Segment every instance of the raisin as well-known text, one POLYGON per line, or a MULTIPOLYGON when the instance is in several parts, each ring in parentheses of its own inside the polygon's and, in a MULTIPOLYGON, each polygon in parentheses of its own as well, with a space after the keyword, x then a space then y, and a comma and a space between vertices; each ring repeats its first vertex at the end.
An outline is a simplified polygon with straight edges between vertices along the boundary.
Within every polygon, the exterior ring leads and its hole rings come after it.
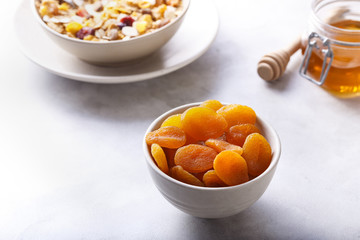
POLYGON ((168 165, 166 157, 164 152, 162 148, 157 144, 155 143, 151 145, 151 153, 156 163, 160 170, 167 174, 169 173, 168 165))
POLYGON ((231 144, 225 141, 216 139, 208 139, 205 143, 205 145, 212 148, 219 153, 222 151, 227 150, 231 150, 241 155, 243 153, 243 149, 239 146, 231 144))
POLYGON ((227 186, 217 175, 215 171, 216 170, 208 170, 203 176, 203 182, 206 187, 223 187, 227 186))
POLYGON ((90 27, 85 27, 81 28, 76 34, 76 37, 80 39, 84 39, 86 36, 90 35, 94 35, 95 33, 95 29, 94 29, 90 27))
POLYGON ((247 123, 255 124, 256 120, 256 115, 253 109, 247 106, 242 105, 238 104, 232 104, 221 107, 218 111, 216 112, 225 118, 228 124, 228 128, 235 125, 247 123))
POLYGON ((210 138, 216 138, 221 136, 225 131, 227 127, 226 121, 223 117, 219 115, 213 110, 209 108, 203 107, 193 107, 186 110, 181 116, 182 126, 185 132, 191 137, 198 140, 206 140, 210 138))
POLYGON ((190 173, 185 170, 180 166, 175 166, 170 169, 170 175, 174 178, 182 182, 193 185, 198 186, 204 186, 204 185, 200 180, 190 173))
POLYGON ((243 146, 244 143, 247 136, 252 133, 260 133, 260 131, 255 125, 251 124, 242 124, 240 125, 236 125, 231 127, 227 133, 226 131, 226 139, 229 143, 234 144, 239 146, 243 146))
POLYGON ((161 147, 172 148, 178 148, 184 145, 186 141, 186 136, 183 130, 182 130, 177 127, 171 126, 167 126, 158 129, 154 131, 147 134, 145 138, 147 144, 150 145, 154 143, 158 143, 161 147))
POLYGON ((150 8, 144 8, 146 9, 142 9, 140 10, 141 14, 145 15, 146 14, 152 15, 152 12, 150 8))
POLYGON ((248 181, 249 180, 247 164, 243 157, 236 153, 232 151, 227 150, 219 153, 216 157, 214 161, 214 169, 218 177, 226 184, 231 186, 240 184, 248 181))
POLYGON ((179 148, 176 152, 174 160, 176 165, 180 165, 187 171, 191 173, 195 173, 204 172, 212 168, 213 166, 213 162, 217 154, 215 150, 209 147, 195 144, 191 144, 183 147, 179 148))
POLYGON ((270 146, 266 139, 262 135, 258 133, 254 133, 249 135, 248 135, 243 146, 244 153, 242 155, 247 162, 249 174, 254 177, 258 176, 266 170, 270 164, 272 156, 272 151, 270 146))

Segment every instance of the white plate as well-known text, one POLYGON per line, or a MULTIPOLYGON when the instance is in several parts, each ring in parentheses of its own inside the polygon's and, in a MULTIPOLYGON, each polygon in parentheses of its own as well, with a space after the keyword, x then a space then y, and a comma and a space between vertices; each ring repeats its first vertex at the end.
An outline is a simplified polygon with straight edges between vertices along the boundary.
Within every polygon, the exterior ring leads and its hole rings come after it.
POLYGON ((31 60, 40 66, 57 75, 71 79, 82 81, 98 83, 122 83, 138 81, 152 78, 164 75, 183 67, 189 64, 204 54, 214 40, 217 33, 219 22, 217 10, 213 2, 208 0, 192 0, 190 7, 182 25, 173 38, 163 47, 158 51, 148 57, 132 63, 123 64, 115 67, 109 67, 97 66, 89 64, 80 60, 63 50, 50 40, 41 27, 35 20, 32 14, 29 4, 30 0, 24 0, 19 7, 15 15, 15 29, 20 45, 21 51, 31 60))

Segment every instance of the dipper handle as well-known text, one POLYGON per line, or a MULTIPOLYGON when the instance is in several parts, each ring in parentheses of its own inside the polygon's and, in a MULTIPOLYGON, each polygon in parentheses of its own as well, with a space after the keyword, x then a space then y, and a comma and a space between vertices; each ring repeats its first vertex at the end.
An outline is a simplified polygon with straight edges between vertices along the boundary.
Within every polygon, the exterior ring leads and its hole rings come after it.
POLYGON ((272 81, 277 79, 282 76, 285 71, 287 65, 289 61, 291 56, 301 47, 301 37, 299 37, 294 41, 287 47, 283 49, 280 49, 274 52, 264 55, 260 60, 257 67, 257 71, 260 77, 266 81, 272 81))
MULTIPOLYGON (((258 64, 257 71, 261 78, 267 81, 272 81, 277 79, 282 76, 291 57, 301 46, 301 37, 299 37, 294 41, 287 47, 265 55, 261 58, 258 64)), ((329 12, 328 16, 324 20, 325 23, 330 24, 342 20, 346 14, 350 12, 350 9, 346 7, 341 7, 336 9, 331 12, 329 12)))

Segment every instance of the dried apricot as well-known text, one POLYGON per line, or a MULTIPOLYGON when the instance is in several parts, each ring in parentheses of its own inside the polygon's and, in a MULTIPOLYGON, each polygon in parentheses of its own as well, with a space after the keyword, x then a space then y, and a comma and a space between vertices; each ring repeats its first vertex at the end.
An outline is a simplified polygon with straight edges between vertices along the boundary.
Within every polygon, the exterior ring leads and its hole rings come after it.
POLYGON ((221 136, 227 128, 227 123, 225 119, 221 115, 217 114, 214 110, 206 107, 193 107, 188 109, 183 113, 181 118, 183 129, 189 136, 198 140, 206 140, 210 138, 216 138, 221 136))
POLYGON ((244 143, 247 136, 252 133, 260 133, 260 130, 253 124, 239 124, 241 125, 237 125, 230 127, 229 131, 226 132, 226 139, 229 143, 234 144, 239 146, 243 146, 244 143))
POLYGON ((215 111, 216 111, 222 107, 223 107, 222 103, 217 100, 209 100, 202 102, 200 105, 200 107, 205 107, 213 109, 215 111))
POLYGON ((235 125, 247 123, 255 124, 256 120, 256 114, 253 109, 247 106, 242 105, 238 104, 232 104, 224 106, 218 110, 217 109, 217 113, 225 118, 228 124, 228 128, 235 125))
POLYGON ((223 135, 215 139, 226 141, 226 136, 224 133, 223 135))
POLYGON ((185 145, 194 144, 198 144, 199 142, 200 141, 186 134, 186 141, 185 145))
POLYGON ((162 148, 157 144, 155 143, 151 145, 151 153, 156 163, 160 170, 167 174, 169 173, 169 170, 167 160, 164 152, 162 148))
POLYGON ((203 177, 206 172, 202 172, 198 173, 192 173, 192 175, 193 175, 201 181, 202 181, 203 177))
POLYGON ((162 127, 169 126, 173 126, 177 127, 181 129, 182 128, 181 119, 181 114, 175 114, 177 115, 173 115, 164 120, 164 121, 161 126, 162 127))
POLYGON ((248 181, 249 180, 247 164, 245 160, 238 154, 232 151, 227 150, 219 153, 216 157, 214 161, 214 169, 218 177, 226 184, 231 186, 240 184, 248 181))
POLYGON ((258 133, 254 133, 249 135, 248 135, 243 146, 244 151, 243 156, 246 161, 248 166, 248 170, 250 175, 255 177, 261 174, 267 169, 270 164, 272 156, 272 151, 270 146, 266 139, 262 135, 258 133))
POLYGON ((222 187, 227 186, 217 175, 215 171, 216 170, 208 170, 203 176, 203 183, 208 187, 222 187))
POLYGON ((190 173, 185 170, 180 166, 175 166, 170 169, 170 175, 174 178, 182 182, 193 185, 200 186, 204 186, 204 185, 200 180, 190 173))
POLYGON ((220 152, 226 150, 230 150, 234 151, 239 154, 241 155, 243 153, 243 149, 239 146, 231 144, 225 141, 216 139, 207 139, 209 140, 205 141, 205 145, 212 148, 219 153, 220 152))
POLYGON ((151 148, 151 153, 160 170, 168 174, 179 181, 197 186, 218 187, 231 186, 243 183, 255 178, 263 172, 270 165, 272 154, 270 145, 262 135, 259 129, 255 126, 256 120, 256 114, 252 108, 240 104, 222 105, 222 103, 216 100, 207 100, 200 104, 200 106, 189 108, 181 114, 175 114, 170 116, 163 121, 160 128, 147 134, 145 138, 146 142, 151 148))
POLYGON ((174 159, 175 154, 177 149, 175 149, 163 148, 164 152, 166 156, 167 162, 170 169, 172 167, 175 166, 174 159))
POLYGON ((186 136, 184 131, 177 127, 173 126, 165 126, 167 127, 162 127, 154 131, 147 134, 145 138, 147 144, 150 145, 154 143, 158 143, 161 147, 172 148, 178 148, 184 145, 186 141, 186 136))
POLYGON ((213 162, 217 154, 215 150, 209 147, 195 144, 192 144, 179 148, 176 152, 174 160, 176 165, 180 165, 187 171, 191 173, 198 173, 207 171, 213 167, 213 162))

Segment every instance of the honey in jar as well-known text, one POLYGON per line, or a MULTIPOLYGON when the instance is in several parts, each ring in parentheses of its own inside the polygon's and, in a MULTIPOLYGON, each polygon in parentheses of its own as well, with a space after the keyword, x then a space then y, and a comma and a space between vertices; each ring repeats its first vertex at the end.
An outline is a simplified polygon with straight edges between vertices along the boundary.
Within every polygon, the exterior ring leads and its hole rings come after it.
POLYGON ((307 39, 303 39, 302 43, 302 47, 304 58, 302 66, 300 70, 301 75, 322 87, 329 92, 339 97, 347 98, 360 96, 360 1, 332 1, 316 0, 313 4, 311 23, 307 39))

